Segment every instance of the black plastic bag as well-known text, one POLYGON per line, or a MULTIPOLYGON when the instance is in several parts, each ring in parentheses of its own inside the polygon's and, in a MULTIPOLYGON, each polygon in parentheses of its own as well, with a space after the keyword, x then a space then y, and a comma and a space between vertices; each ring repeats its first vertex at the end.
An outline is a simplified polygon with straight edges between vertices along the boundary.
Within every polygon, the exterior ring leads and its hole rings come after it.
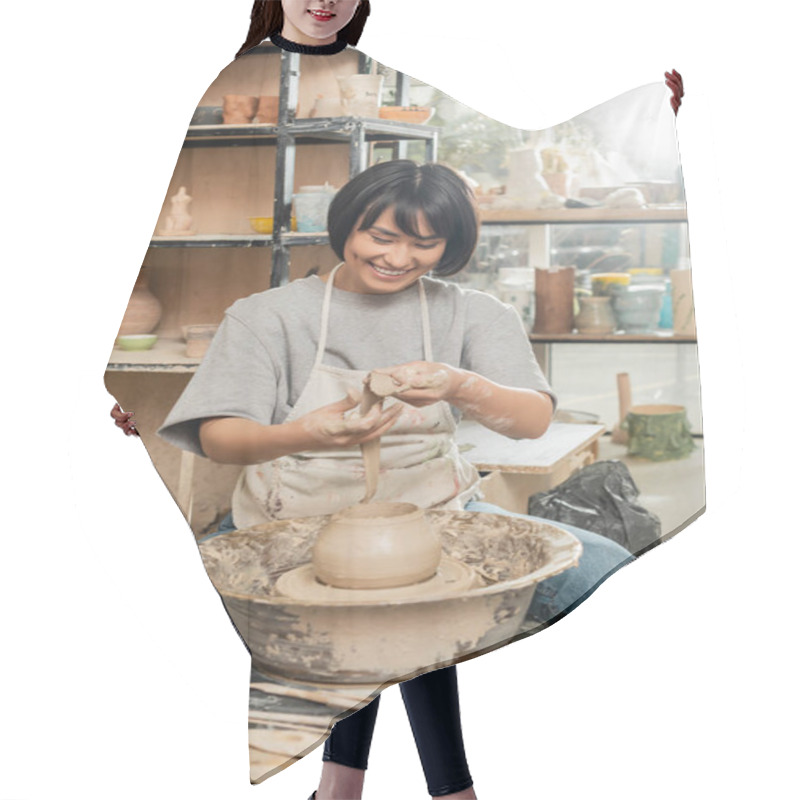
POLYGON ((634 554, 638 554, 655 544, 660 537, 661 527, 659 518, 636 503, 639 492, 626 465, 617 459, 594 463, 580 470, 566 481, 553 489, 533 495, 529 500, 528 511, 530 515, 576 526, 608 538, 620 544, 634 554))

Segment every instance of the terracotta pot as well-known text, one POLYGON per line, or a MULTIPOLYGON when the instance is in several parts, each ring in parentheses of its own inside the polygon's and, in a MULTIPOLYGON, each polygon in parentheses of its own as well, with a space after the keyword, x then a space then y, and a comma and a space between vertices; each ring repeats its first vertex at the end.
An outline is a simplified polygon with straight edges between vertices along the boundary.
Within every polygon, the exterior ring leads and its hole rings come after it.
POLYGON ((148 288, 149 275, 147 268, 143 266, 137 278, 117 336, 138 335, 151 333, 157 326, 161 318, 162 312, 161 304, 148 288))
POLYGON ((259 102, 258 97, 242 95, 225 95, 223 98, 223 120, 225 124, 246 124, 252 122, 254 116, 259 102))
POLYGON ((379 118, 418 124, 425 124, 432 116, 434 111, 430 108, 422 107, 383 106, 379 108, 379 118))
POLYGON ((542 269, 535 270, 535 293, 536 297, 534 325, 534 332, 544 334, 571 333, 574 326, 574 268, 570 267, 553 272, 542 269))
POLYGON ((312 559, 317 579, 331 586, 350 589, 373 589, 410 585, 434 576, 441 559, 441 541, 428 522, 422 509, 410 503, 367 503, 350 507, 332 516, 330 521, 321 531, 313 548, 312 559))
POLYGON ((275 125, 277 125, 279 112, 279 96, 260 96, 254 122, 275 125))

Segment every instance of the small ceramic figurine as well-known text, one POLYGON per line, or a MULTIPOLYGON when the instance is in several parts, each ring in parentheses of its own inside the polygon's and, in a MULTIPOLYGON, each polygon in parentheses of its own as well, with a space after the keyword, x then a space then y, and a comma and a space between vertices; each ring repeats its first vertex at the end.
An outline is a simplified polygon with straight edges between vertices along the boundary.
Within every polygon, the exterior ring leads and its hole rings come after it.
POLYGON ((159 232, 162 235, 183 236, 193 234, 192 225, 192 218, 188 211, 192 198, 188 193, 185 186, 181 186, 176 194, 170 199, 171 211, 166 220, 166 226, 164 230, 159 232))

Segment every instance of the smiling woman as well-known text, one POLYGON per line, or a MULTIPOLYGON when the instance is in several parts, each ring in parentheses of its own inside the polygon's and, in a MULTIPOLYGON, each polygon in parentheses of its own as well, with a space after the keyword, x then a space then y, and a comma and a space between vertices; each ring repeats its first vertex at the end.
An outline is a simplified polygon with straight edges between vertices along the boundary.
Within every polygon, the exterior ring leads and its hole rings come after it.
MULTIPOLYGON (((573 209, 530 170, 535 142, 510 153, 504 192, 491 191, 492 174, 462 163, 418 163, 398 148, 386 162, 374 150, 355 160, 339 133, 361 127, 431 141, 430 127, 360 117, 342 101, 341 81, 382 79, 387 70, 380 64, 365 77, 364 54, 353 50, 370 10, 368 0, 256 0, 250 30, 234 64, 222 72, 200 103, 208 111, 231 97, 247 100, 253 114, 245 143, 235 126, 194 124, 186 141, 194 139, 176 168, 169 194, 188 183, 201 236, 156 237, 153 291, 165 297, 163 336, 195 321, 221 323, 192 379, 169 384, 163 395, 175 404, 158 432, 166 443, 205 458, 193 480, 194 459, 181 455, 179 485, 192 484, 208 518, 194 524, 200 539, 278 530, 275 524, 329 515, 364 501, 363 445, 381 443, 372 501, 409 503, 439 513, 510 516, 504 509, 481 503, 478 470, 459 448, 454 433, 462 415, 512 439, 536 439, 548 431, 556 399, 538 363, 517 309, 454 278, 479 253, 479 203, 489 225, 508 216, 539 223, 545 212, 565 221, 573 209), (328 207, 327 236, 292 237, 288 206, 281 223, 279 212, 292 192, 323 185, 341 187, 328 207), (262 248, 271 246, 281 258, 291 248, 291 270, 264 276, 262 248), (311 131, 302 159, 279 162, 278 150, 301 131, 311 131), (274 215, 271 239, 248 230, 253 214, 274 215), (391 389, 371 408, 362 402, 377 374, 391 389), (255 110, 281 100, 278 120, 264 121, 255 110), (230 247, 206 246, 222 237, 230 247), (250 146, 276 140, 279 148, 250 146), (207 462, 242 467, 232 472, 207 462), (275 189, 288 173, 283 195, 275 189)), ((409 668, 395 666, 396 651, 370 639, 389 676, 419 675, 401 686, 431 796, 465 800, 475 797, 461 736, 455 662, 474 652, 472 643, 409 668)), ((579 564, 543 581, 518 613, 544 626, 571 610, 632 556, 606 537, 565 525, 584 548, 579 564)), ((378 699, 338 722, 325 745, 323 772, 316 800, 360 797, 378 699)), ((286 744, 283 732, 264 724, 251 729, 253 779, 268 778, 325 734, 316 726, 305 739, 286 744)), ((125 376, 143 399, 174 365, 174 355, 166 349, 125 376)), ((637 110, 664 106, 663 87, 654 86, 637 110)), ((248 639, 257 670, 272 663, 258 641, 248 639)), ((352 681, 354 673, 333 658, 325 672, 352 681)), ((414 100, 397 77, 394 100, 401 105, 414 100)), ((253 709, 262 714, 263 692, 253 684, 253 709)), ((130 417, 116 408, 117 423, 132 432, 130 417)), ((342 709, 326 707, 320 718, 333 719, 342 709)), ((565 173, 556 173, 553 184, 567 189, 565 173)), ((155 422, 142 430, 149 445, 155 422)), ((474 135, 452 137, 469 145, 474 135)), ((169 405, 156 408, 160 423, 169 405)))
POLYGON ((359 40, 370 11, 370 0, 256 0, 252 7, 250 28, 244 43, 237 53, 237 58, 268 37, 279 35, 282 47, 335 45, 340 41, 354 46, 359 40))
POLYGON ((281 35, 290 40, 302 44, 328 44, 336 41, 338 33, 353 17, 361 0, 283 0, 284 23, 281 35))
POLYGON ((461 270, 470 258, 477 244, 479 225, 475 199, 463 180, 452 170, 440 164, 418 165, 405 159, 383 163, 351 180, 337 195, 329 208, 328 227, 332 249, 344 262, 336 285, 343 289, 373 293, 402 290, 422 276, 434 270, 437 277, 449 276, 461 270))

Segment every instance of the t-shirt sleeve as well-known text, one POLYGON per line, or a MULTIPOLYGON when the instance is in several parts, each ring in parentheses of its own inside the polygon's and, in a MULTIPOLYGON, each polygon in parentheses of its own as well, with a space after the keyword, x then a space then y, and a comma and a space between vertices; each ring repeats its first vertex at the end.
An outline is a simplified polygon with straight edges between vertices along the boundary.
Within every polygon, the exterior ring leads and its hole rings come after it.
POLYGON ((171 444, 204 456, 199 438, 199 426, 203 420, 213 417, 238 417, 252 420, 264 425, 271 425, 276 404, 279 373, 268 350, 248 326, 228 312, 220 326, 201 364, 157 433, 171 444))
POLYGON ((504 386, 531 389, 548 394, 552 398, 554 410, 557 400, 535 357, 521 318, 514 308, 488 295, 477 292, 469 299, 462 359, 462 367, 504 386))

